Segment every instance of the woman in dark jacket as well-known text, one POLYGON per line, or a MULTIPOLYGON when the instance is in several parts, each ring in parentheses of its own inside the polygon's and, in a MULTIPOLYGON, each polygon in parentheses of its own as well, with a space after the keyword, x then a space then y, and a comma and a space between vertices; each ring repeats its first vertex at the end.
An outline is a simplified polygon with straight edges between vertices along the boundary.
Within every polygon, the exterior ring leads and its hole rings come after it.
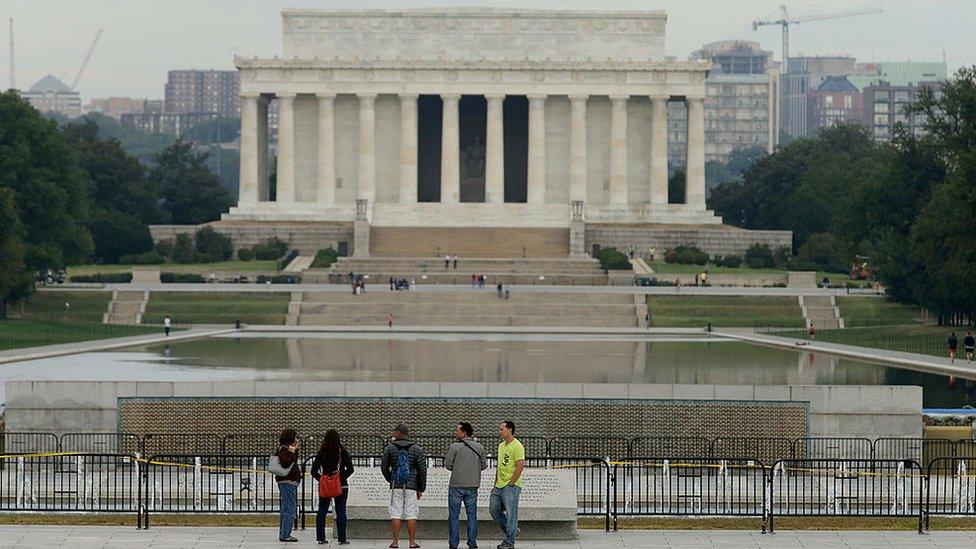
POLYGON ((300 446, 300 442, 297 433, 294 429, 287 428, 282 430, 279 439, 279 447, 276 454, 282 467, 290 469, 288 475, 275 477, 279 489, 280 499, 279 526, 279 541, 286 542, 297 542, 298 540, 291 535, 297 513, 297 491, 302 479, 302 469, 299 465, 297 452, 300 446))
MULTIPOLYGON (((311 473, 317 484, 321 476, 339 473, 343 494, 335 498, 335 521, 338 539, 340 544, 347 544, 346 533, 346 507, 349 486, 348 479, 355 471, 349 453, 341 442, 339 434, 335 429, 330 429, 326 434, 321 446, 312 464, 311 473)), ((328 543, 325 536, 325 521, 332 499, 320 497, 316 518, 316 537, 319 544, 328 543)))

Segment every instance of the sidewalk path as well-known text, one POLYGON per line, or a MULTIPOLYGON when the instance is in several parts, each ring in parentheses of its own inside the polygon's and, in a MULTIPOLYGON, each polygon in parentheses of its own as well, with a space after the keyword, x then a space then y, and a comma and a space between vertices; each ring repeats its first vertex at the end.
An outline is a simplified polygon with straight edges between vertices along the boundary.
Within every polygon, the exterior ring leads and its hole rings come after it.
POLYGON ((156 333, 135 336, 82 341, 70 343, 22 348, 0 351, 0 364, 53 357, 80 353, 110 350, 139 345, 177 342, 204 337, 209 337, 234 332, 233 328, 200 325, 186 330, 173 331, 169 337, 164 336, 161 329, 156 333))
MULTIPOLYGON (((751 531, 624 531, 613 533, 585 530, 580 532, 580 539, 573 541, 520 541, 517 545, 520 549, 605 548, 712 548, 727 549, 750 548, 776 549, 805 548, 910 548, 914 549, 943 548, 976 548, 976 533, 963 531, 944 532, 936 531, 923 535, 912 532, 872 531, 785 531, 765 535, 751 531)), ((103 547, 122 548, 139 547, 160 549, 183 548, 248 548, 306 547, 314 545, 314 529, 294 532, 301 544, 286 544, 277 542, 275 528, 187 527, 154 527, 145 532, 129 527, 73 526, 18 526, 0 526, 0 548, 25 547, 67 547, 86 548, 103 547)), ((388 546, 388 540, 352 540, 350 547, 358 549, 380 549, 388 546)), ((480 547, 493 548, 498 542, 494 532, 484 532, 488 535, 479 541, 480 547)), ((446 540, 421 540, 421 546, 428 548, 446 547, 446 540)), ((401 540, 401 547, 407 547, 405 540, 401 540)))

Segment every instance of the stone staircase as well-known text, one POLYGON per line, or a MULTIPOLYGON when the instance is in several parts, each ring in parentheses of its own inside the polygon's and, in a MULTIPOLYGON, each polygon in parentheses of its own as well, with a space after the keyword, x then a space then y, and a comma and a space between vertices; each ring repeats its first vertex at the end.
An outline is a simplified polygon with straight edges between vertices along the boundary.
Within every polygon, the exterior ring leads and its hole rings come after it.
POLYGON ((817 330, 834 329, 844 328, 844 323, 835 299, 833 295, 826 296, 822 295, 799 295, 799 302, 805 321, 805 326, 810 326, 811 322, 817 330))
POLYGON ((303 271, 303 281, 309 283, 346 283, 350 272, 368 276, 373 285, 386 284, 390 278, 415 279, 418 284, 471 284, 471 274, 486 275, 488 285, 507 284, 530 285, 633 285, 633 271, 621 271, 605 274, 597 260, 588 258, 580 259, 530 259, 460 258, 456 270, 452 262, 447 269, 442 258, 347 258, 339 259, 329 270, 310 269, 303 271))
POLYGON ((294 273, 300 273, 305 270, 309 269, 315 258, 315 256, 306 256, 298 255, 283 269, 283 272, 294 273))
POLYGON ((633 294, 540 293, 511 292, 509 299, 499 298, 494 288, 456 292, 432 292, 390 291, 386 286, 375 286, 364 294, 354 295, 344 292, 293 292, 287 319, 287 325, 311 326, 315 325, 378 326, 386 325, 388 314, 392 312, 396 317, 395 326, 521 326, 548 327, 612 327, 631 328, 639 326, 637 306, 633 294))
POLYGON ((112 299, 109 303, 106 312, 103 317, 103 323, 108 324, 116 324, 137 325, 141 324, 142 316, 145 312, 149 297, 150 291, 113 291, 112 299))

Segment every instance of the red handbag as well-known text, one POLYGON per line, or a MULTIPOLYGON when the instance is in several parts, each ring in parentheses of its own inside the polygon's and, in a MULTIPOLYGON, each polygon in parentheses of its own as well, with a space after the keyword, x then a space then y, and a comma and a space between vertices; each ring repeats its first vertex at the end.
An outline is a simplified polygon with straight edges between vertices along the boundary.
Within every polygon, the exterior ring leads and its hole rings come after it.
POLYGON ((337 470, 334 474, 324 474, 320 476, 318 490, 320 498, 329 499, 341 496, 343 492, 340 476, 337 470))

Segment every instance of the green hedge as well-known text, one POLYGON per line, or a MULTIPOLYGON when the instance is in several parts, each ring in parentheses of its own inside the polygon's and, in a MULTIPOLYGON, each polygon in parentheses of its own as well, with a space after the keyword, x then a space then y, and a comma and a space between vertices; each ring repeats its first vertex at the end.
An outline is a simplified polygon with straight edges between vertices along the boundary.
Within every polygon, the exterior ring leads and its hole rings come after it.
POLYGON ((160 274, 160 281, 163 283, 205 283, 206 281, 203 275, 191 273, 178 273, 166 272, 160 274))
POLYGON ((318 250, 314 259, 311 265, 311 268, 328 268, 339 259, 339 253, 331 247, 318 250))
POLYGON ((84 283, 128 283, 132 281, 133 276, 131 272, 125 272, 123 273, 99 273, 87 275, 77 275, 69 277, 71 282, 84 283))
POLYGON ((607 270, 629 270, 633 268, 627 256, 615 248, 609 247, 601 249, 596 258, 600 261, 601 267, 607 270))

